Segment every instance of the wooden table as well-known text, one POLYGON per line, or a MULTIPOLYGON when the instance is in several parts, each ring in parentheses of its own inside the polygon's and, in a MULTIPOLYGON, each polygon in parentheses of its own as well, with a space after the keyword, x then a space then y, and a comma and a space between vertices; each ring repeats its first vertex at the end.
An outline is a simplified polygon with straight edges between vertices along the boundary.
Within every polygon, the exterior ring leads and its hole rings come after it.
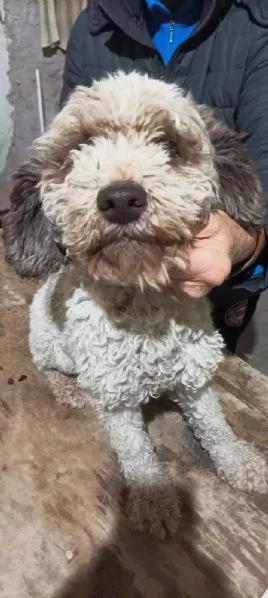
MULTIPOLYGON (((1 399, 0 408, 1 447, 0 546, 0 598, 261 598, 268 585, 268 499, 263 496, 247 496, 233 491, 215 476, 208 458, 186 428, 179 413, 171 410, 149 413, 151 433, 162 457, 173 471, 183 470, 183 482, 178 478, 184 497, 184 511, 181 528, 174 539, 162 543, 149 536, 133 533, 119 507, 121 483, 116 463, 93 413, 89 410, 73 410, 58 404, 54 399, 44 376, 33 367, 27 346, 28 308, 35 286, 33 282, 19 280, 4 262, 2 253, 0 261, 2 288, 1 297, 0 354, 1 399)), ((216 384, 228 418, 240 437, 253 441, 264 450, 268 445, 268 379, 238 359, 229 359, 219 371, 216 384)))

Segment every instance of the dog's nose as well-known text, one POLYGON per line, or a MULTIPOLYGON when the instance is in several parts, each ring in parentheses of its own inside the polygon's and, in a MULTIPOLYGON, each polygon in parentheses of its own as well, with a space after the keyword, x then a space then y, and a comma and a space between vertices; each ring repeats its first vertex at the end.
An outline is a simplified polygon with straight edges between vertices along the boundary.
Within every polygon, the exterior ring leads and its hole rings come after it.
POLYGON ((110 222, 118 224, 126 224, 138 220, 145 208, 147 203, 146 193, 142 186, 137 183, 130 181, 117 181, 99 190, 97 197, 97 202, 98 208, 104 217, 110 222))

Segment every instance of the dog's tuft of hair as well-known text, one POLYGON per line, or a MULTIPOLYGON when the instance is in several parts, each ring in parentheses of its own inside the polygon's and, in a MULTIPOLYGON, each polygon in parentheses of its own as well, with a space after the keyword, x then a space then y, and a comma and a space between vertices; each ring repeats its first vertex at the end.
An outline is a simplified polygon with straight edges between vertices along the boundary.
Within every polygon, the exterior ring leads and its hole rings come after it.
POLYGON ((134 72, 130 74, 119 73, 96 82, 89 88, 78 87, 46 133, 35 142, 29 162, 17 174, 11 200, 11 211, 4 219, 3 225, 8 259, 22 275, 39 275, 57 268, 65 259, 54 239, 59 240, 73 260, 79 260, 86 266, 89 276, 96 280, 105 280, 114 284, 162 287, 168 283, 171 269, 185 267, 185 246, 190 243, 194 233, 204 225, 211 211, 224 210, 247 230, 260 227, 262 214, 258 179, 239 136, 217 122, 208 108, 196 105, 192 98, 176 86, 134 72), (97 198, 99 190, 113 183, 123 181, 135 182, 145 189, 147 201, 146 208, 139 219, 123 225, 109 222, 98 209, 97 198))

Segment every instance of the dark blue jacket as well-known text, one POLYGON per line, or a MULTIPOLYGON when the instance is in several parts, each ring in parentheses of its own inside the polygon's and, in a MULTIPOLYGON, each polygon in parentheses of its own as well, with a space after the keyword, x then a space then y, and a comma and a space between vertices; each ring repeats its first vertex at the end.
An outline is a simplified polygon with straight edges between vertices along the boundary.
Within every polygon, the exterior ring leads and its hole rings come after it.
MULTIPOLYGON (((93 80, 120 69, 126 71, 135 69, 166 80, 175 82, 180 86, 190 90, 197 101, 212 106, 217 117, 233 129, 248 133, 247 146, 258 170, 263 188, 265 208, 265 225, 268 232, 268 0, 204 0, 202 13, 199 25, 190 37, 177 49, 166 68, 149 34, 146 22, 146 4, 141 0, 89 0, 87 9, 81 13, 73 28, 67 50, 61 103, 65 102, 70 92, 79 84, 90 86, 93 80)), ((230 285, 240 284, 251 289, 263 289, 268 283, 265 269, 264 274, 248 282, 253 272, 246 273, 241 281, 231 280, 230 285)), ((266 261, 265 255, 260 260, 266 261)))

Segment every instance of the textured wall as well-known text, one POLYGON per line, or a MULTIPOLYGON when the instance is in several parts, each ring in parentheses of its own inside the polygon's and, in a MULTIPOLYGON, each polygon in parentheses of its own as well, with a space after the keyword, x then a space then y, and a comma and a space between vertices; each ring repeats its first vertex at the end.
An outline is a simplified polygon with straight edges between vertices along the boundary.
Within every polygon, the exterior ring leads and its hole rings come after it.
POLYGON ((8 40, 9 66, 10 70, 9 75, 10 81, 9 102, 13 110, 13 129, 12 142, 8 152, 8 156, 5 156, 6 164, 4 172, 0 172, 0 210, 8 205, 8 196, 10 185, 10 174, 22 160, 27 148, 39 133, 39 125, 35 78, 35 69, 40 67, 44 94, 46 121, 48 123, 58 109, 59 97, 64 57, 60 52, 48 58, 43 56, 41 51, 38 4, 35 0, 3 0, 5 9, 5 33, 8 40))
POLYGON ((9 100, 10 89, 9 68, 8 39, 5 28, 5 8, 2 0, 0 0, 0 80, 1 84, 0 89, 0 174, 2 173, 5 167, 9 151, 11 146, 13 133, 13 112, 11 104, 9 100))

